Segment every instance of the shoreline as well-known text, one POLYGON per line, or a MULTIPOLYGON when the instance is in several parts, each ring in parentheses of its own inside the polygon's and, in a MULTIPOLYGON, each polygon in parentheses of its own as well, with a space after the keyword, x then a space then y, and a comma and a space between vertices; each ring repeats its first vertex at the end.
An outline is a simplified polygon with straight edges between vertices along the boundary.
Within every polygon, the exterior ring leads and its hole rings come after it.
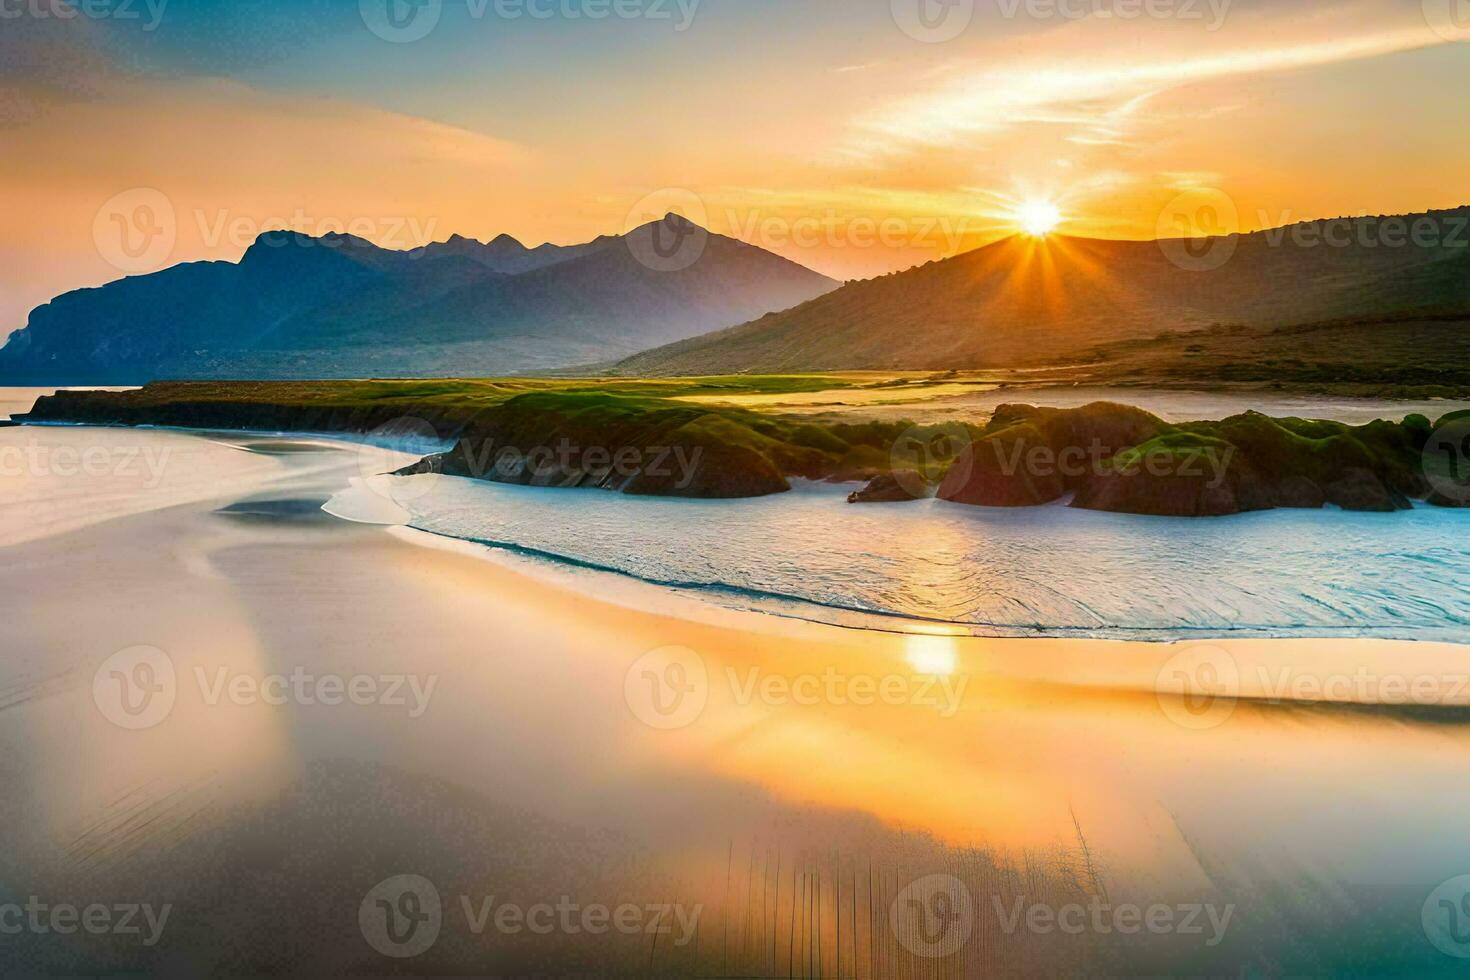
MULTIPOLYGON (((732 610, 850 630, 904 636, 940 633, 990 639, 1096 640, 1174 645, 1222 641, 1293 640, 1340 642, 1364 639, 1424 644, 1469 642, 1455 623, 1402 625, 1388 619, 1372 621, 1372 626, 1243 619, 1237 624, 1108 620, 1086 623, 1046 623, 950 618, 854 604, 784 591, 774 579, 763 585, 722 578, 712 569, 710 579, 699 580, 653 575, 638 562, 620 562, 590 553, 576 554, 513 538, 500 538, 435 525, 432 508, 416 517, 390 501, 383 509, 397 513, 374 517, 370 510, 393 492, 390 486, 371 491, 357 485, 328 501, 327 510, 344 519, 396 525, 453 545, 490 562, 585 592, 612 593, 639 609, 660 608, 668 598, 677 597, 691 609, 732 610)), ((473 497, 456 495, 460 510, 467 506, 518 508, 521 498, 558 502, 569 510, 564 519, 575 519, 577 493, 606 508, 595 511, 602 521, 616 515, 631 522, 656 518, 662 502, 637 500, 624 504, 608 491, 583 488, 556 490, 474 481, 442 474, 421 478, 452 481, 473 497)), ((924 507, 944 508, 950 517, 976 520, 972 533, 986 535, 985 517, 1004 523, 1036 510, 1052 511, 1062 523, 1052 530, 1069 531, 1090 521, 1130 520, 1165 523, 1192 519, 1127 515, 1090 514, 1055 504, 1025 509, 970 507, 932 501, 890 505, 918 518, 924 507)), ((845 487, 817 483, 782 495, 744 502, 737 521, 758 520, 763 512, 774 518, 801 497, 834 501, 844 497, 845 487)), ((1334 516, 1325 512, 1274 511, 1235 515, 1220 521, 1240 521, 1242 532, 1288 518, 1319 522, 1323 532, 1331 529, 1334 516)), ((1455 520, 1453 512, 1416 501, 1410 511, 1370 519, 1455 520)), ((534 505, 517 520, 532 520, 540 505, 534 505)), ((410 504, 417 494, 410 484, 404 491, 410 504)), ((669 502, 675 508, 700 502, 669 502)), ((558 512, 544 515, 556 521, 558 512)))
MULTIPOLYGON (((1285 649, 1341 644, 1384 652, 1400 647, 1452 653, 1467 644, 1436 640, 1334 635, 1207 635, 1153 640, 1128 636, 1066 635, 1067 629, 1039 627, 1022 635, 971 634, 962 631, 976 624, 877 613, 873 615, 910 624, 913 630, 886 630, 711 603, 693 588, 656 582, 620 570, 575 563, 572 559, 548 555, 543 563, 498 545, 411 526, 341 516, 325 508, 341 491, 325 499, 320 510, 331 525, 377 532, 414 550, 450 555, 493 570, 499 586, 515 592, 549 590, 566 603, 589 603, 607 613, 616 612, 685 623, 693 627, 725 629, 837 642, 844 636, 870 638, 886 644, 926 638, 981 649, 987 646, 1097 646, 1157 649, 1194 644, 1239 647, 1243 652, 1263 646, 1285 649), (572 583, 584 574, 600 582, 617 581, 645 598, 629 600, 572 583)), ((80 535, 132 521, 142 521, 176 512, 221 516, 264 517, 264 524, 291 523, 266 511, 231 510, 274 494, 275 479, 259 475, 237 487, 218 493, 109 516, 103 521, 8 545, 11 549, 37 547, 59 536, 80 535)), ((328 434, 175 429, 169 431, 203 439, 220 434, 267 438, 302 438, 329 445, 328 451, 354 451, 366 444, 328 434)), ((318 479, 322 468, 303 470, 305 477, 318 479)))
MULTIPOLYGON (((966 879, 986 915, 1016 867, 1041 868, 1061 901, 1081 831, 1117 902, 1216 901, 1239 906, 1226 945, 1202 950, 1185 938, 1164 956, 1179 969, 1268 961, 1311 972, 1301 950, 1277 944, 1271 923, 1319 903, 1318 893, 1268 892, 1212 880, 1200 861, 1278 870, 1288 884, 1300 864, 1332 870, 1330 884, 1385 901, 1371 882, 1398 882, 1393 901, 1412 911, 1461 854, 1450 831, 1470 783, 1446 772, 1470 737, 1465 690, 1428 709, 1249 699, 1275 690, 1282 669, 1308 686, 1339 675, 1448 676, 1463 670, 1463 645, 1365 640, 1227 640, 1203 644, 875 633, 714 607, 669 594, 650 612, 506 566, 453 539, 334 519, 302 520, 288 503, 325 497, 360 471, 350 448, 260 457, 271 477, 9 547, 0 572, 0 603, 14 655, 0 663, 0 737, 17 791, 0 800, 15 845, 0 860, 6 879, 56 899, 83 879, 94 896, 167 896, 176 909, 159 948, 38 948, 36 964, 65 972, 122 972, 188 959, 197 969, 258 973, 305 963, 350 970, 362 895, 392 874, 422 874, 448 896, 492 894, 527 903, 567 893, 582 902, 699 901, 706 910, 699 950, 717 948, 727 918, 739 923, 743 902, 726 903, 725 874, 780 852, 782 868, 838 853, 846 895, 849 864, 918 876, 991 861, 998 872, 966 879), (261 683, 301 672, 313 677, 408 676, 432 694, 418 714, 394 705, 209 700, 219 678, 261 683), (170 712, 151 727, 123 730, 98 711, 93 677, 113 654, 143 644, 168 655, 178 687, 170 712), (1196 703, 1167 685, 1174 669, 1221 663, 1235 663, 1241 697, 1196 703), (670 716, 643 683, 674 662, 700 671, 698 711, 670 716), (1350 743, 1374 775, 1326 785, 1350 743), (346 960, 298 960, 325 935, 338 937, 346 960), (1376 829, 1379 848, 1363 849, 1357 828, 1376 829), (867 685, 890 684, 897 695, 874 701, 867 685), (1435 804, 1406 808, 1411 790, 1435 804)), ((415 966, 438 974, 616 963, 647 970, 648 944, 585 946, 464 934, 462 925, 415 966)), ((1102 955, 1144 971, 1126 937, 1085 937, 1072 946, 1019 933, 976 944, 993 971, 1049 972, 1102 955)), ((688 949, 666 972, 711 972, 688 949)), ((233 460, 238 448, 198 441, 206 459, 233 460)))
MULTIPOLYGON (((515 543, 473 538, 410 525, 410 515, 390 502, 387 509, 400 511, 396 516, 357 518, 328 508, 352 497, 380 502, 387 501, 387 490, 368 487, 355 478, 323 504, 322 510, 334 520, 391 526, 395 524, 429 538, 459 546, 479 559, 520 574, 588 594, 607 590, 609 581, 627 609, 657 611, 674 598, 686 607, 686 615, 698 617, 698 610, 727 611, 859 632, 903 637, 941 632, 981 639, 1134 642, 1171 646, 1195 643, 1276 641, 1337 642, 1366 641, 1420 644, 1458 643, 1433 636, 1363 636, 1354 626, 1293 633, 1303 627, 1254 625, 1226 628, 1211 626, 1082 626, 970 622, 819 602, 801 596, 718 583, 665 581, 645 577, 632 571, 515 543)), ((155 431, 204 438, 230 437, 290 440, 324 444, 351 451, 373 448, 410 457, 424 449, 393 446, 366 433, 265 430, 199 429, 180 426, 39 422, 20 425, 69 430, 155 431)), ((1230 515, 1215 520, 1249 520, 1271 511, 1230 515)), ((1435 513, 1450 511, 1415 501, 1412 510, 1435 513)), ((835 496, 858 481, 831 484, 835 496)), ((583 487, 554 492, 611 493, 583 487)), ((1197 520, 1192 518, 1144 517, 1148 520, 1197 520)), ((1023 512, 1032 508, 999 508, 1004 513, 1023 512)))
MULTIPOLYGON (((513 572, 585 593, 596 587, 596 580, 611 578, 621 584, 615 604, 635 610, 657 612, 663 604, 676 598, 689 605, 684 618, 698 617, 697 609, 712 609, 792 621, 845 630, 902 637, 941 634, 983 639, 1010 640, 1042 639, 1173 645, 1267 641, 1339 642, 1363 641, 1422 644, 1462 644, 1424 636, 1372 636, 1344 627, 1337 631, 1290 632, 1301 627, 1247 625, 1232 629, 1173 626, 1020 626, 919 617, 909 614, 822 603, 787 594, 759 592, 724 584, 666 582, 644 577, 632 572, 519 545, 458 536, 405 524, 388 528, 404 539, 423 547, 463 546, 464 552, 513 572), (719 602, 720 596, 750 600, 749 605, 719 602), (593 580, 585 585, 573 584, 584 575, 593 580), (802 608, 816 610, 803 615, 802 608)), ((1434 511, 1428 505, 1418 504, 1415 509, 1434 511)), ((338 519, 352 521, 356 519, 333 514, 338 519)))

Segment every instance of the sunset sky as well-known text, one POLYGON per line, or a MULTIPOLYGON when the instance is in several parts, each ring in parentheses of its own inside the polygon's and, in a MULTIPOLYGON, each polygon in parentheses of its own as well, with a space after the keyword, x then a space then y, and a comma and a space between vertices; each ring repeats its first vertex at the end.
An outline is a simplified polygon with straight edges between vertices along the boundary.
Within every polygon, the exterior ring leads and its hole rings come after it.
POLYGON ((158 190, 173 209, 178 238, 162 262, 237 257, 262 224, 292 223, 311 233, 347 226, 398 249, 459 233, 483 239, 507 232, 526 243, 582 241, 670 208, 839 278, 869 277, 964 249, 1013 231, 1017 206, 1041 198, 1057 203, 1069 234, 1149 238, 1181 189, 1207 188, 1227 196, 1245 230, 1313 217, 1412 211, 1470 203, 1470 5, 1460 0, 1291 0, 974 0, 934 0, 928 29, 913 14, 918 0, 524 0, 426 0, 422 39, 390 42, 374 0, 152 0, 127 0, 135 18, 73 16, 65 0, 0 0, 0 137, 6 164, 0 187, 0 337, 55 293, 120 277, 93 240, 99 208, 137 187, 158 190))

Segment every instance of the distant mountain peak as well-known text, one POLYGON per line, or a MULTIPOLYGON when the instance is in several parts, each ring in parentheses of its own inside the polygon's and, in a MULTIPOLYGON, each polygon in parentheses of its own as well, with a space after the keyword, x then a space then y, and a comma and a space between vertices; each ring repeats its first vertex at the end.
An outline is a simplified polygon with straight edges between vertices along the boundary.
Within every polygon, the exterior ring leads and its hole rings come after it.
POLYGON ((444 242, 431 243, 427 248, 442 248, 451 246, 457 249, 474 248, 485 248, 501 250, 527 251, 526 246, 511 235, 503 233, 487 242, 476 238, 466 236, 459 233, 454 233, 444 242))
POLYGON ((1396 216, 1321 220, 1279 229, 1211 238, 1146 241, 1105 240, 1056 235, 1041 239, 1015 235, 951 257, 873 279, 851 282, 808 303, 731 328, 636 355, 619 365, 620 374, 667 375, 865 370, 988 369, 1084 362, 1102 345, 1230 324, 1264 329, 1353 318, 1396 316, 1411 312, 1470 313, 1470 229, 1463 214, 1455 210, 1396 216))
POLYGON ((270 229, 261 232, 256 237, 251 247, 279 247, 291 244, 300 244, 305 242, 316 241, 315 237, 289 229, 270 229))
POLYGON ((319 236, 291 229, 270 229, 259 233, 251 246, 252 250, 258 248, 310 247, 315 246, 364 248, 385 251, 369 240, 350 234, 332 231, 325 232, 319 236))
POLYGON ((652 225, 663 224, 666 228, 688 230, 695 230, 708 232, 708 229, 680 213, 671 211, 665 214, 662 218, 656 219, 643 227, 648 227, 652 225))
MULTIPOLYGON (((652 269, 616 235, 577 245, 542 244, 531 250, 505 233, 486 243, 457 234, 446 240, 407 250, 386 249, 346 233, 314 237, 287 229, 260 234, 239 262, 184 263, 149 275, 128 277, 99 288, 73 291, 37 309, 0 354, 0 378, 132 384, 158 377, 327 377, 492 375, 610 360, 804 302, 837 286, 835 281, 754 246, 712 248, 697 264, 666 271, 652 269)), ((675 214, 659 219, 662 240, 691 223, 675 214)))

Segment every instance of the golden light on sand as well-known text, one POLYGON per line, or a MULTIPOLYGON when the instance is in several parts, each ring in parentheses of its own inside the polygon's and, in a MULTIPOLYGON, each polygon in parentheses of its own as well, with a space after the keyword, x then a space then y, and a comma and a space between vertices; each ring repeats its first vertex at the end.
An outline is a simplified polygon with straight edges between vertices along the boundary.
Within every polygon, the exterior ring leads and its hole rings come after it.
POLYGON ((1015 217, 1022 230, 1035 237, 1044 237, 1055 229, 1062 220, 1062 215, 1058 207, 1049 200, 1034 199, 1023 202, 1018 208, 1015 217))
POLYGON ((904 637, 905 659, 912 668, 920 673, 938 676, 947 676, 955 673, 958 658, 957 647, 954 636, 948 635, 927 635, 916 633, 904 637))

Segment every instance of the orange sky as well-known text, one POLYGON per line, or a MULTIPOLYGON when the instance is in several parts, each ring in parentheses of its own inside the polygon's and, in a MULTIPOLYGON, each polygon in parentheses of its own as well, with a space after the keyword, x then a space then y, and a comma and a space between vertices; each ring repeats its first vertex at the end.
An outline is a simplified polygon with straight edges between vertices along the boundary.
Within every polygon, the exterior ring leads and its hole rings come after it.
POLYGON ((124 272, 93 240, 99 209, 136 187, 161 191, 177 235, 157 265, 201 258, 235 259, 263 225, 349 230, 400 249, 461 233, 485 239, 505 231, 530 244, 585 240, 669 208, 839 278, 869 277, 965 249, 1014 230, 1013 209, 1030 198, 1055 200, 1071 234, 1150 238, 1181 189, 1219 190, 1247 230, 1311 217, 1420 210, 1469 203, 1470 135, 1464 101, 1470 79, 1470 32, 1436 14, 1438 0, 1362 3, 1154 0, 1162 16, 1123 17, 1133 0, 1075 0, 1064 17, 1042 0, 977 0, 957 36, 935 44, 904 31, 906 0, 813 0, 806 4, 702 0, 682 31, 674 21, 449 20, 417 43, 385 43, 352 14, 267 33, 237 13, 165 10, 154 31, 121 35, 106 21, 23 19, 0 25, 0 136, 6 147, 6 179, 0 183, 0 331, 22 326, 26 311, 63 290, 114 280, 124 272))

